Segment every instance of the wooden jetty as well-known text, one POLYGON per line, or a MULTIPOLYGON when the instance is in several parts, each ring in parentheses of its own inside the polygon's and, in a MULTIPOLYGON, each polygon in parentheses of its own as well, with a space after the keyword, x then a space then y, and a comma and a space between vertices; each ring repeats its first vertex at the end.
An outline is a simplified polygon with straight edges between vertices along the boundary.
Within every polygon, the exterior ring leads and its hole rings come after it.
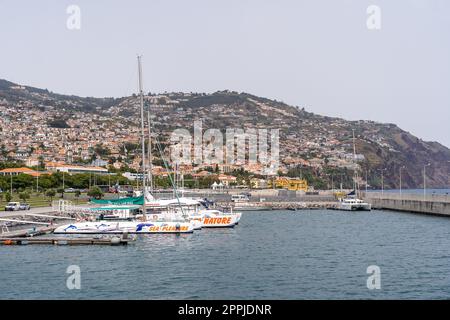
POLYGON ((0 239, 5 238, 29 237, 37 236, 52 233, 58 225, 53 225, 55 226, 48 226, 32 228, 22 229, 11 231, 0 233, 0 239))
POLYGON ((49 245, 114 245, 127 245, 131 241, 135 240, 122 237, 100 238, 87 238, 79 237, 81 238, 43 237, 24 237, 20 238, 0 238, 0 245, 30 245, 34 244, 49 245))
POLYGON ((47 226, 42 226, 31 228, 17 230, 0 233, 0 245, 61 245, 110 245, 114 246, 123 245, 128 245, 129 242, 135 241, 135 237, 129 238, 127 234, 124 234, 120 237, 116 236, 108 237, 62 237, 48 236, 60 225, 49 225, 47 226))

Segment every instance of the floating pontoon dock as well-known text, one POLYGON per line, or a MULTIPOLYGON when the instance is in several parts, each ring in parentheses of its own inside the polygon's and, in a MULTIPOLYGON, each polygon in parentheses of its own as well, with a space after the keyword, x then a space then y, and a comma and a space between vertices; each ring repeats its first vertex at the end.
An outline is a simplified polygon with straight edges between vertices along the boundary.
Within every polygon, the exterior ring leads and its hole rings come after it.
POLYGON ((45 237, 29 237, 27 238, 0 238, 0 245, 30 245, 34 244, 49 245, 127 245, 130 241, 134 241, 134 239, 129 239, 116 237, 106 238, 69 238, 53 237, 49 238, 45 237))

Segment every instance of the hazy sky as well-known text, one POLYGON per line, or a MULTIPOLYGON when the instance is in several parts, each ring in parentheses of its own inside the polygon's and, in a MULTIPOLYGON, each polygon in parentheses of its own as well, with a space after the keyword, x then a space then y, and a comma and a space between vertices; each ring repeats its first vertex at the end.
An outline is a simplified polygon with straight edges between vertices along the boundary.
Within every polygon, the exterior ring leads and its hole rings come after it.
POLYGON ((230 0, 78 1, 12 1, 0 0, 0 78, 57 92, 85 96, 124 96, 136 91, 136 53, 143 54, 145 90, 154 92, 175 91, 212 92, 225 89, 247 92, 301 106, 312 112, 351 119, 365 119, 394 123, 426 140, 436 140, 450 147, 450 0, 371 0, 312 0, 306 1, 230 0), (78 5, 81 11, 81 30, 69 30, 66 26, 68 5, 78 5), (381 30, 369 30, 366 25, 368 5, 377 5, 381 10, 381 30))

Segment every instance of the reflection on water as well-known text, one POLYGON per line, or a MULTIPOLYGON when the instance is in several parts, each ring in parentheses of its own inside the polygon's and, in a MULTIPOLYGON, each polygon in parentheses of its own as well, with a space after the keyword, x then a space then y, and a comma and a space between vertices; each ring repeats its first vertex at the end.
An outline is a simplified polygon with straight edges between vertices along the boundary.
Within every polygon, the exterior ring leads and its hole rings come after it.
POLYGON ((274 211, 245 213, 239 225, 232 229, 204 229, 193 234, 173 235, 138 235, 136 242, 128 246, 30 246, 0 247, 0 298, 17 298, 38 299, 53 298, 76 299, 243 299, 408 298, 448 298, 450 294, 448 286, 450 276, 450 219, 381 211, 354 213, 314 210, 310 211, 274 211), (66 268, 70 265, 79 265, 81 269, 81 290, 67 290, 66 285, 66 268), (381 268, 382 290, 368 290, 366 286, 368 265, 377 265, 381 268))

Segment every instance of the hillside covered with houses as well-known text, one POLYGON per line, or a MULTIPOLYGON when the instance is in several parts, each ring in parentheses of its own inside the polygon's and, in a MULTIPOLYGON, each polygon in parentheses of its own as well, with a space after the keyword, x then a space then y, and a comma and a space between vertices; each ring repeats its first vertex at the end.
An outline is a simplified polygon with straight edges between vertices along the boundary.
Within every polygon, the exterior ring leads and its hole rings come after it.
MULTIPOLYGON (((358 170, 361 184, 367 184, 372 188, 379 188, 383 174, 385 187, 397 188, 399 171, 403 169, 403 186, 413 188, 420 187, 423 180, 422 168, 428 164, 427 174, 430 186, 438 187, 448 185, 450 150, 437 142, 426 142, 399 128, 394 124, 386 124, 369 121, 351 121, 314 114, 301 106, 290 106, 282 102, 226 90, 213 93, 167 93, 159 94, 147 93, 144 98, 146 107, 150 108, 153 137, 159 142, 165 159, 169 157, 170 136, 174 129, 184 128, 192 132, 194 121, 202 120, 203 129, 214 128, 224 131, 228 128, 257 129, 279 129, 280 138, 279 165, 276 172, 270 172, 261 164, 248 163, 186 164, 177 169, 191 180, 206 179, 210 182, 219 181, 229 186, 249 184, 251 179, 259 185, 258 181, 270 179, 274 174, 308 179, 309 184, 317 188, 330 188, 332 183, 341 183, 351 186, 353 171, 358 170), (353 154, 352 130, 356 137, 356 158, 353 154)), ((87 98, 55 94, 50 91, 16 84, 0 79, 0 161, 5 169, 8 163, 16 163, 29 168, 52 171, 55 166, 103 168, 107 172, 127 173, 130 179, 139 171, 142 160, 139 142, 140 118, 138 98, 134 96, 118 98, 87 98)), ((167 175, 172 168, 166 168, 157 145, 153 144, 154 175, 167 175)))

